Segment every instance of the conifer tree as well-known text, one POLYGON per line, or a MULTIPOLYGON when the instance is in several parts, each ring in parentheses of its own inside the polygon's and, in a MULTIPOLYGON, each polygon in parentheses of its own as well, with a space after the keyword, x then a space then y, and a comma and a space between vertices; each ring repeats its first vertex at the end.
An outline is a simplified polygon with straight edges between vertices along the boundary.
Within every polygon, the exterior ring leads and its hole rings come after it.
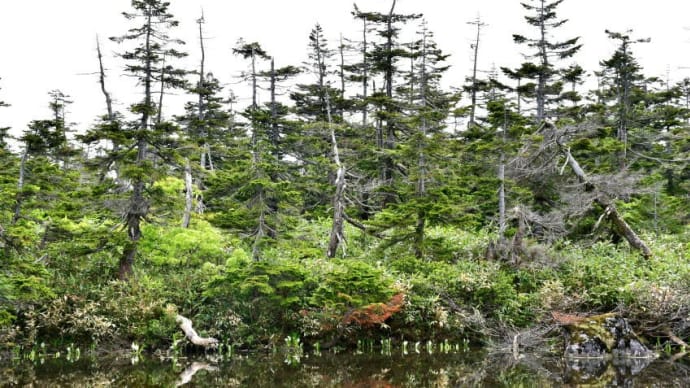
MULTIPOLYGON (((177 22, 169 11, 170 2, 159 0, 131 0, 132 12, 123 12, 124 17, 137 24, 124 35, 110 39, 118 43, 131 44, 121 56, 126 62, 125 71, 135 78, 141 88, 142 100, 131 105, 130 110, 138 118, 125 124, 117 136, 121 149, 111 151, 111 159, 120 165, 122 178, 130 182, 131 191, 124 207, 123 217, 128 238, 128 242, 119 261, 118 278, 125 281, 131 277, 140 240, 142 236, 141 223, 148 218, 154 198, 150 189, 164 171, 165 163, 175 162, 176 156, 174 151, 176 147, 177 129, 170 123, 158 120, 160 107, 154 100, 154 88, 156 83, 173 88, 183 87, 186 82, 183 77, 185 72, 174 66, 174 60, 186 55, 174 47, 184 43, 169 36, 168 31, 177 26, 177 22)), ((114 128, 95 127, 84 137, 90 142, 95 142, 101 139, 112 139, 115 133, 114 128)))
POLYGON ((641 67, 634 57, 630 45, 637 43, 649 42, 649 39, 632 39, 629 35, 631 31, 624 33, 614 32, 605 30, 609 38, 620 42, 612 57, 607 60, 601 62, 603 73, 611 82, 607 97, 615 99, 614 118, 615 116, 616 138, 621 144, 621 148, 618 154, 618 162, 621 170, 627 166, 627 151, 630 146, 628 138, 628 133, 634 119, 633 106, 636 100, 645 99, 644 91, 640 89, 644 87, 644 77, 641 73, 641 67))
POLYGON ((240 56, 246 60, 250 60, 250 72, 243 74, 243 78, 251 80, 252 92, 252 101, 251 108, 256 109, 258 106, 257 98, 258 88, 258 79, 257 60, 266 60, 270 59, 269 55, 265 51, 258 42, 247 43, 241 38, 234 49, 233 47, 233 54, 240 56))
POLYGON ((278 100, 278 90, 282 87, 281 83, 285 82, 300 73, 300 69, 291 65, 278 68, 275 67, 275 58, 271 57, 269 70, 260 72, 259 75, 262 79, 269 81, 270 99, 263 108, 265 110, 256 112, 254 119, 261 122, 268 132, 268 138, 270 141, 271 153, 277 157, 281 157, 290 151, 290 149, 283 149, 287 141, 285 139, 295 135, 295 123, 287 118, 290 112, 290 108, 278 100))
POLYGON ((460 214, 464 203, 460 198, 461 187, 456 180, 452 170, 457 167, 452 161, 450 148, 446 146, 449 142, 448 134, 444 132, 446 119, 457 100, 457 96, 442 89, 440 83, 442 75, 449 68, 445 63, 448 56, 438 48, 425 22, 423 20, 418 33, 419 39, 409 46, 412 50, 409 55, 413 60, 413 71, 407 80, 415 86, 405 88, 407 102, 401 110, 398 127, 405 136, 400 136, 396 150, 390 153, 402 178, 388 189, 399 199, 382 210, 371 223, 377 231, 394 230, 388 243, 395 243, 409 241, 416 256, 421 258, 426 255, 426 229, 428 225, 454 223, 457 219, 456 214, 460 214))
MULTIPOLYGON (((0 127, 0 153, 1 151, 6 149, 7 145, 6 138, 7 140, 9 129, 11 128, 7 127, 0 127)), ((9 107, 10 105, 4 101, 0 99, 0 108, 9 107)), ((1 77, 0 80, 2 79, 1 77)))
POLYGON ((327 121, 327 117, 326 96, 330 101, 332 118, 336 122, 342 121, 342 116, 333 114, 336 112, 341 112, 343 103, 341 96, 341 91, 331 87, 328 78, 329 74, 332 73, 330 61, 336 53, 329 48, 321 26, 317 24, 311 31, 309 37, 309 61, 306 65, 316 77, 316 82, 312 84, 301 84, 297 85, 298 91, 291 93, 290 97, 295 103, 295 111, 309 120, 313 120, 323 122, 327 121))
POLYGON ((554 102, 559 100, 563 87, 563 83, 561 75, 562 69, 556 67, 556 61, 572 57, 582 47, 578 43, 579 37, 572 38, 561 41, 554 41, 550 39, 554 29, 561 27, 568 19, 558 19, 556 9, 564 0, 549 1, 545 0, 530 0, 530 3, 520 3, 529 14, 525 18, 528 24, 538 30, 534 37, 528 37, 517 34, 513 35, 514 43, 525 45, 534 51, 527 53, 528 57, 533 59, 534 71, 527 74, 520 72, 522 76, 528 75, 535 83, 534 90, 534 97, 536 101, 536 108, 535 121, 538 123, 553 114, 546 109, 554 102))
MULTIPOLYGON (((278 147, 278 134, 274 130, 281 130, 281 116, 286 115, 288 110, 280 110, 275 97, 266 110, 259 106, 257 97, 259 79, 267 75, 272 81, 273 87, 278 80, 278 75, 275 67, 269 72, 258 71, 256 64, 259 59, 270 60, 270 55, 257 43, 246 43, 242 40, 232 52, 250 61, 251 70, 245 77, 252 85, 252 104, 241 113, 248 121, 251 138, 248 150, 250 156, 249 160, 238 160, 235 170, 221 173, 228 179, 222 181, 218 180, 213 192, 219 194, 216 204, 231 203, 234 208, 217 221, 239 232, 252 240, 252 257, 256 260, 261 260, 264 247, 273 244, 284 225, 283 221, 292 211, 296 193, 291 186, 291 176, 286 169, 286 161, 282 159, 278 147)), ((284 75, 292 75, 294 68, 288 67, 284 75)))
POLYGON ((361 62, 359 62, 346 66, 346 70, 350 73, 349 80, 353 82, 357 82, 361 83, 361 93, 357 95, 355 105, 360 108, 362 116, 362 126, 368 125, 368 102, 371 66, 369 58, 370 54, 370 44, 369 33, 373 31, 371 24, 371 20, 376 20, 373 13, 361 11, 355 3, 354 8, 352 12, 353 18, 361 20, 362 24, 362 40, 357 43, 358 54, 361 55, 361 62))
MULTIPOLYGON (((395 84, 399 66, 396 60, 409 54, 404 49, 399 47, 397 40, 400 32, 398 24, 421 18, 421 14, 412 14, 404 15, 395 13, 396 0, 393 0, 388 14, 374 14, 374 20, 381 26, 377 32, 383 41, 375 44, 371 53, 372 71, 383 76, 383 87, 377 98, 377 102, 381 108, 378 114, 379 123, 376 130, 377 147, 381 149, 393 149, 400 129, 400 106, 394 97, 395 84)), ((384 157, 380 165, 380 177, 383 182, 389 182, 393 177, 393 161, 388 157, 384 157)), ((390 201, 389 197, 384 203, 390 201)))
MULTIPOLYGON (((367 182, 366 186, 374 189, 361 193, 365 195, 374 194, 365 202, 372 202, 366 205, 384 207, 395 199, 395 195, 390 188, 397 173, 391 151, 395 148, 398 137, 404 137, 403 104, 396 94, 400 80, 404 73, 400 61, 409 57, 409 51, 400 42, 401 25, 420 18, 421 14, 400 14, 395 12, 397 2, 393 0, 388 13, 362 12, 355 7, 355 17, 365 21, 365 32, 370 26, 379 38, 371 40, 371 50, 363 50, 366 62, 363 66, 364 76, 363 85, 368 85, 367 81, 371 80, 372 91, 363 103, 365 107, 373 106, 373 118, 375 146, 374 151, 369 147, 361 159, 367 162, 367 173, 374 182, 367 182)), ((365 134, 366 138, 371 138, 371 134, 365 134)))

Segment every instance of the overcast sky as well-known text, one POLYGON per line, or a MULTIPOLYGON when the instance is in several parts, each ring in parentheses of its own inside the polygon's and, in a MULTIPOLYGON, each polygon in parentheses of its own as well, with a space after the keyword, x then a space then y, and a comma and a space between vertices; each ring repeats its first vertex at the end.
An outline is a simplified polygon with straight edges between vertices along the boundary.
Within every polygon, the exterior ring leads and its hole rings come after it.
MULTIPOLYGON (((122 48, 106 38, 124 34, 133 25, 122 17, 121 12, 130 10, 130 0, 1 0, 0 5, 0 100, 10 103, 12 107, 0 109, 0 126, 12 126, 14 135, 22 132, 30 120, 49 117, 48 92, 56 88, 71 96, 74 102, 69 108, 68 121, 76 123, 75 129, 82 131, 106 110, 98 82, 95 48, 96 34, 100 36, 108 73, 108 87, 122 112, 139 97, 127 78, 122 75, 122 63, 113 55, 122 48)), ((236 83, 239 72, 245 69, 245 62, 231 55, 231 50, 240 36, 247 41, 257 41, 275 58, 277 66, 298 65, 306 59, 308 36, 315 23, 320 23, 335 49, 339 35, 358 39, 361 27, 351 16, 353 0, 172 0, 171 10, 181 25, 170 35, 185 40, 191 67, 195 67, 198 60, 197 20, 203 7, 205 15, 207 69, 241 97, 239 106, 247 105, 247 96, 236 83)), ((632 28, 634 37, 651 38, 651 43, 635 45, 634 50, 647 75, 666 77, 667 69, 673 81, 690 75, 690 71, 682 68, 690 65, 690 31, 686 30, 690 4, 683 0, 636 1, 632 0, 565 0, 557 9, 559 15, 570 21, 556 33, 557 40, 581 35, 584 47, 574 59, 588 71, 597 70, 599 61, 609 57, 616 45, 607 39, 604 30, 624 31, 632 28)), ((466 23, 479 15, 487 25, 483 30, 479 56, 480 69, 488 70, 493 66, 514 66, 522 61, 521 48, 512 43, 512 33, 533 34, 523 19, 525 13, 518 0, 398 0, 396 11, 403 13, 423 13, 441 49, 453 55, 448 62, 452 65, 445 84, 460 86, 471 69, 471 44, 474 37, 474 28, 466 23)), ((391 0, 357 0, 360 10, 386 12, 390 8, 391 0)))

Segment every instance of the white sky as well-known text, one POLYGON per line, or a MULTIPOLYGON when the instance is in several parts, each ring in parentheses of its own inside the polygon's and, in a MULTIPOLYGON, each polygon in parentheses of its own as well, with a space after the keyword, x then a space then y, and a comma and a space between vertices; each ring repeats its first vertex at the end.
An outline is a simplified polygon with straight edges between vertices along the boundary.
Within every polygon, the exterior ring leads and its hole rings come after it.
MULTIPOLYGON (((68 121, 76 123, 75 129, 82 131, 106 110, 96 73, 95 37, 99 34, 108 72, 108 87, 122 112, 139 98, 138 91, 122 73, 122 63, 113 55, 122 48, 106 38, 122 34, 133 25, 120 14, 131 9, 129 0, 0 0, 0 100, 10 103, 12 107, 0 109, 0 126, 12 126, 15 136, 22 132, 30 120, 50 117, 47 92, 57 88, 70 95, 74 103, 69 108, 68 121)), ((230 53, 238 38, 259 42, 276 60, 276 66, 297 65, 306 60, 308 36, 315 23, 321 24, 332 48, 336 48, 339 34, 359 39, 361 26, 351 16, 353 0, 172 0, 171 11, 180 23, 180 27, 170 34, 186 41, 190 59, 189 68, 196 68, 198 59, 197 20, 203 7, 205 15, 207 69, 240 96, 239 107, 247 104, 247 95, 239 85, 232 85, 245 63, 230 53)), ((604 30, 623 31, 633 28, 633 37, 651 37, 652 43, 635 45, 634 50, 647 75, 665 77, 668 68, 673 81, 690 75, 690 70, 680 68, 689 65, 690 31, 686 30, 690 4, 684 0, 566 0, 557 8, 558 16, 570 19, 557 33, 557 40, 580 35, 584 47, 574 59, 588 71, 598 70, 598 62, 609 57, 616 46, 605 35, 604 30)), ((446 84, 460 86, 471 69, 471 44, 475 28, 465 23, 479 16, 489 25, 484 28, 480 45, 480 68, 486 70, 495 66, 514 66, 522 61, 520 53, 523 48, 512 43, 512 33, 532 34, 523 18, 525 13, 517 0, 398 0, 396 11, 402 13, 423 13, 442 50, 453 55, 448 62, 453 66, 446 78, 446 84)), ((356 0, 360 10, 386 12, 390 8, 391 0, 356 0)))

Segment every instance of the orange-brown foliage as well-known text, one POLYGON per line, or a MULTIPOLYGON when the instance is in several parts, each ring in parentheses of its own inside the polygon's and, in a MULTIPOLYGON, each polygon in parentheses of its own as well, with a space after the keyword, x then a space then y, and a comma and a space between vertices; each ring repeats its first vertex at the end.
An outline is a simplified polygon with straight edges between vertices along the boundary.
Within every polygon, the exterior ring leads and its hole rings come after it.
POLYGON ((374 303, 354 310, 346 314, 343 319, 343 323, 348 324, 354 323, 362 327, 370 327, 383 323, 394 314, 401 310, 404 304, 404 293, 398 293, 392 297, 387 303, 374 303))

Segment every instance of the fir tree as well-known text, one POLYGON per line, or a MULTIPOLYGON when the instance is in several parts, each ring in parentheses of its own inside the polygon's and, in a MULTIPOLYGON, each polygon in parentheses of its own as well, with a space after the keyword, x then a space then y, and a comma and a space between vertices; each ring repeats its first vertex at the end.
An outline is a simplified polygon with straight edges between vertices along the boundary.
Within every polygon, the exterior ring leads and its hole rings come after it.
POLYGON ((120 165, 122 178, 129 181, 131 189, 123 215, 129 241, 120 259, 118 275, 121 280, 128 280, 131 276, 139 242, 142 236, 141 223, 147 219, 151 211, 153 197, 152 186, 162 174, 165 164, 159 162, 176 163, 174 151, 176 147, 177 129, 170 123, 161 120, 160 108, 154 100, 154 87, 156 83, 174 88, 183 87, 186 83, 183 77, 185 71, 176 68, 171 61, 186 55, 173 47, 184 43, 169 36, 168 31, 179 24, 168 10, 169 2, 158 0, 133 0, 131 4, 133 11, 123 13, 125 18, 138 24, 122 36, 110 38, 117 43, 130 43, 134 46, 120 55, 126 61, 125 70, 137 80, 142 89, 142 100, 131 105, 130 109, 137 119, 124 125, 121 129, 108 126, 95 128, 86 135, 87 141, 94 142, 103 139, 112 140, 115 134, 121 149, 111 151, 111 159, 120 165))
POLYGON ((535 51, 526 54, 533 59, 534 71, 528 74, 521 72, 522 77, 526 75, 535 82, 534 95, 536 102, 536 110, 535 121, 538 123, 553 114, 546 109, 554 102, 559 100, 564 85, 560 75, 562 70, 556 66, 555 61, 569 58, 578 52, 581 47, 578 43, 579 37, 572 38, 562 41, 553 41, 549 39, 554 30, 566 23, 568 19, 558 19, 556 9, 564 0, 549 1, 545 0, 530 0, 530 3, 520 3, 530 14, 524 17, 528 24, 538 31, 535 37, 528 37, 517 34, 513 35, 514 43, 526 45, 535 51))
MULTIPOLYGON (((7 148, 7 144, 6 140, 8 136, 8 133, 10 128, 8 127, 0 127, 0 152, 1 152, 7 148)), ((8 107, 11 105, 0 99, 0 108, 8 107)))

